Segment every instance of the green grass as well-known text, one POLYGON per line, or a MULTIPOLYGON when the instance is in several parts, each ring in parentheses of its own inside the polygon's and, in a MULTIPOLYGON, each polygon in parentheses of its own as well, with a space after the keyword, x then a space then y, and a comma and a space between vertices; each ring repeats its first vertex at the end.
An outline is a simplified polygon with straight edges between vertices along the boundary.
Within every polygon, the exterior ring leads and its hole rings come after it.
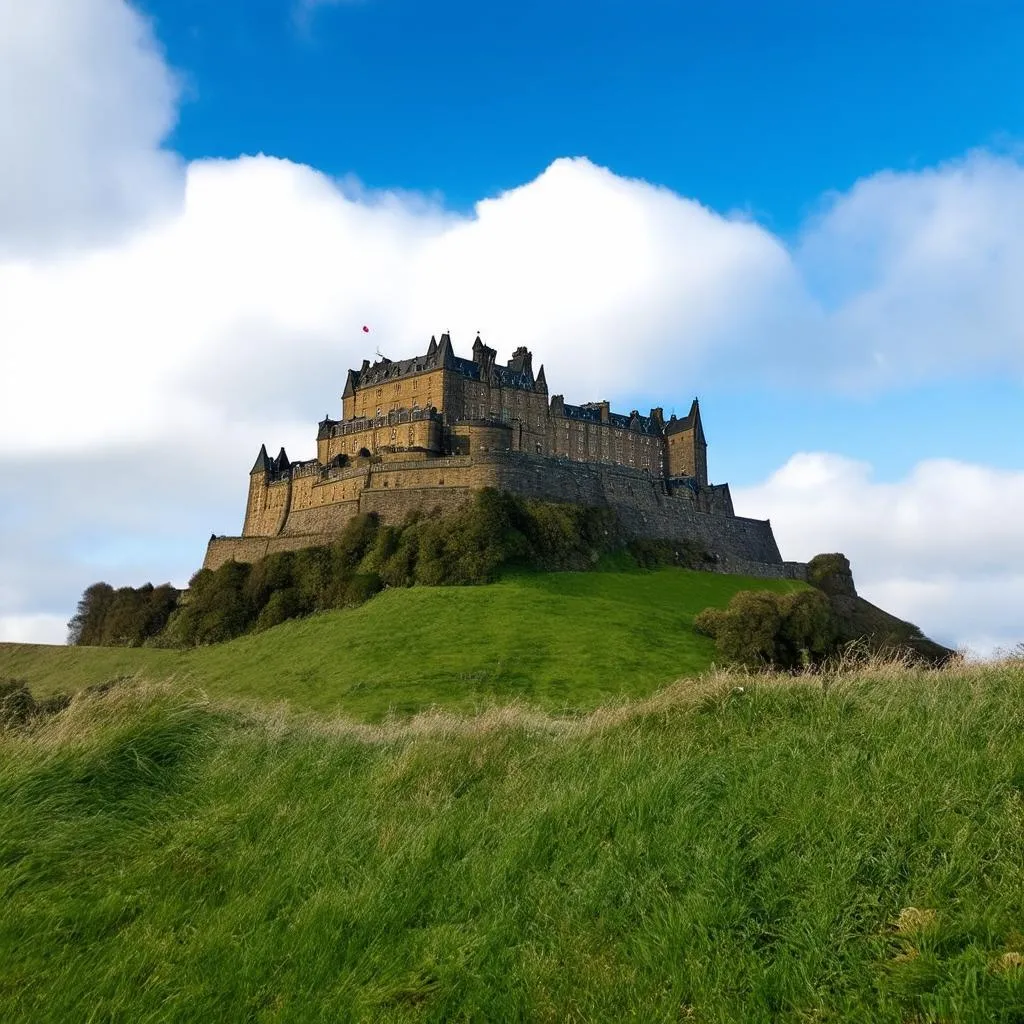
POLYGON ((186 651, 0 644, 0 674, 27 679, 35 693, 75 690, 121 675, 142 674, 153 680, 174 676, 213 695, 288 701, 299 708, 346 712, 372 721, 391 713, 408 714, 432 705, 461 710, 518 698, 552 710, 588 709, 617 696, 641 696, 668 682, 705 671, 714 659, 713 642, 692 632, 693 616, 707 606, 724 607, 737 591, 754 587, 786 592, 803 584, 671 569, 656 571, 523 574, 483 587, 419 587, 386 591, 359 608, 316 615, 220 645, 186 651))
POLYGON ((723 675, 665 689, 648 699, 566 719, 513 707, 464 718, 441 713, 369 727, 333 717, 234 707, 167 686, 123 688, 86 698, 31 731, 0 733, 0 1015, 5 1022, 148 1021, 426 1021, 984 1022, 1024 1021, 1024 969, 1012 963, 1024 949, 1024 671, 1019 664, 931 673, 882 671, 822 684, 723 675))

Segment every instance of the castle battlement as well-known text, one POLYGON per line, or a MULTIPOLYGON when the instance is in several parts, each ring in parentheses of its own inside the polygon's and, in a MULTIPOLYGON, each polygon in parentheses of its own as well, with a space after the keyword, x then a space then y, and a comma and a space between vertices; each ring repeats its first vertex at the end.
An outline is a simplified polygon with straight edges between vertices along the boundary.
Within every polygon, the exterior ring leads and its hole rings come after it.
POLYGON ((561 394, 549 396, 543 365, 534 376, 532 352, 521 346, 503 366, 494 351, 477 336, 469 359, 456 355, 448 333, 430 339, 425 354, 402 360, 382 358, 347 372, 339 420, 327 416, 317 425, 315 458, 292 463, 283 449, 272 459, 263 445, 250 473, 248 498, 241 537, 212 540, 205 564, 216 565, 231 557, 249 561, 270 551, 327 542, 357 513, 373 511, 385 521, 401 521, 412 510, 454 509, 484 486, 538 498, 616 508, 627 533, 654 538, 699 540, 725 565, 759 565, 770 574, 787 575, 768 523, 735 517, 728 485, 708 483, 706 439, 696 398, 685 417, 665 419, 662 408, 617 414, 606 400, 570 405, 561 394))

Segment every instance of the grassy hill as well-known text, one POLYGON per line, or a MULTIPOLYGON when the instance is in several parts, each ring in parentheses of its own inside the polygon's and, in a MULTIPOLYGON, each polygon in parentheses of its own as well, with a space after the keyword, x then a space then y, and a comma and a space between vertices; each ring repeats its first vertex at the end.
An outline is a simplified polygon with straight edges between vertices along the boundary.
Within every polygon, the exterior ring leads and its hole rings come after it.
MULTIPOLYGON (((374 726, 323 715, 246 708, 170 685, 123 687, 86 697, 32 729, 0 732, 0 1019, 7 1021, 428 1021, 979 1022, 1020 1022, 1024 1013, 1024 669, 1013 663, 989 668, 955 666, 933 673, 880 670, 845 679, 806 681, 719 675, 571 719, 512 707, 461 717, 439 712, 374 726)), ((476 595, 497 593, 505 611, 532 600, 537 624, 553 609, 549 583, 517 581, 493 590, 388 595, 353 614, 324 617, 231 646, 253 679, 270 680, 287 666, 259 667, 279 643, 330 622, 341 638, 410 608, 465 617, 476 595)), ((480 614, 471 621, 485 664, 542 666, 552 701, 560 700, 556 623, 515 644, 486 629, 480 614)), ((587 641, 634 622, 608 597, 587 641)), ((612 692, 630 684, 603 671, 598 651, 576 671, 612 692)), ((399 644, 393 662, 411 672, 417 659, 399 644)), ((653 578, 638 575, 627 583, 642 594, 653 578)), ((644 669, 653 678, 669 664, 652 660, 644 669)), ((442 678, 453 688, 464 661, 442 678)))
POLYGON ((611 571, 519 575, 488 586, 391 588, 359 608, 319 614, 224 644, 184 651, 138 648, 71 648, 0 643, 0 675, 27 679, 34 692, 72 691, 122 675, 142 674, 151 679, 175 678, 214 695, 288 701, 299 708, 339 711, 375 721, 389 712, 407 714, 432 705, 465 710, 482 703, 522 699, 551 710, 592 708, 614 697, 646 695, 667 682, 706 670, 714 658, 714 642, 693 632, 692 618, 707 606, 724 607, 736 591, 758 587, 784 593, 803 584, 673 569, 654 571, 611 571))

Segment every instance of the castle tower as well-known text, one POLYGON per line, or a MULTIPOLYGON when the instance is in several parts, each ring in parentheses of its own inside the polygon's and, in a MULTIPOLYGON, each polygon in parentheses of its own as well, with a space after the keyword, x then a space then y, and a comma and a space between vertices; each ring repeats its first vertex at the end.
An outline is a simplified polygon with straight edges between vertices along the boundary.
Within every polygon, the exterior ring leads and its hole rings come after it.
POLYGON ((667 475, 670 479, 682 477, 694 478, 701 487, 708 486, 707 461, 707 444, 702 425, 698 400, 694 398, 689 414, 681 420, 673 416, 665 426, 665 434, 667 475))
POLYGON ((266 492, 272 463, 264 443, 251 470, 245 516, 242 532, 242 536, 250 536, 258 533, 260 516, 266 504, 266 492))

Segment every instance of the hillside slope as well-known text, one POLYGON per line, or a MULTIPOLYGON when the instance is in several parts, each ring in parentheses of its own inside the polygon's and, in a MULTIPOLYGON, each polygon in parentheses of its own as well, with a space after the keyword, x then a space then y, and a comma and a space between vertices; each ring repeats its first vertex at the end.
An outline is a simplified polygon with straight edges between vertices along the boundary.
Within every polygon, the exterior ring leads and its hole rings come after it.
POLYGON ((240 710, 168 687, 121 688, 83 699, 33 730, 0 732, 0 1019, 9 1022, 256 1020, 478 1021, 827 1022, 1019 1022, 1024 1014, 1024 673, 1018 665, 921 673, 875 673, 819 685, 731 676, 670 688, 645 701, 569 720, 509 708, 464 718, 440 714, 374 728, 325 717, 240 710))
POLYGON ((643 695, 670 681, 705 671, 714 660, 714 642, 693 632, 692 618, 706 606, 724 607, 737 591, 756 587, 784 593, 803 584, 674 569, 520 575, 488 586, 390 589, 358 608, 316 615, 220 645, 189 650, 51 647, 0 643, 0 675, 24 678, 37 693, 76 689, 139 672, 154 680, 172 677, 216 695, 283 701, 314 710, 337 710, 373 720, 390 712, 409 713, 431 705, 467 709, 479 703, 520 698, 551 709, 586 709, 619 695, 643 695))

